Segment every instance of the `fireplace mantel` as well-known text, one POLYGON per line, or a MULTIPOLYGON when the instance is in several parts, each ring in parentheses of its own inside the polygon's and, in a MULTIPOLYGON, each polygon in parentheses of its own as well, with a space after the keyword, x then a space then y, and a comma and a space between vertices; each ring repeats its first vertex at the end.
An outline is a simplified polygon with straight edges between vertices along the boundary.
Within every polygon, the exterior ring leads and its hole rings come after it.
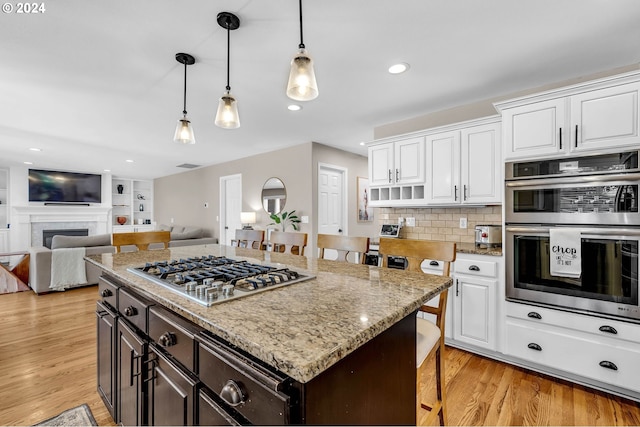
POLYGON ((90 235, 108 233, 112 206, 85 206, 63 205, 29 205, 27 206, 13 206, 13 222, 11 226, 12 236, 20 250, 28 250, 29 246, 42 246, 41 230, 46 227, 57 228, 87 228, 90 235))

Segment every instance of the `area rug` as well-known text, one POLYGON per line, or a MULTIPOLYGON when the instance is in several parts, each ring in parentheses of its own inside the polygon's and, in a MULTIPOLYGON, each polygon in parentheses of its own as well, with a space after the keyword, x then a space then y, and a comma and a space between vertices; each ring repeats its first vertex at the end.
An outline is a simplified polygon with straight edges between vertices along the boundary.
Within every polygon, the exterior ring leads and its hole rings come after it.
POLYGON ((87 403, 80 406, 67 410, 56 416, 35 425, 37 426, 98 426, 87 403))

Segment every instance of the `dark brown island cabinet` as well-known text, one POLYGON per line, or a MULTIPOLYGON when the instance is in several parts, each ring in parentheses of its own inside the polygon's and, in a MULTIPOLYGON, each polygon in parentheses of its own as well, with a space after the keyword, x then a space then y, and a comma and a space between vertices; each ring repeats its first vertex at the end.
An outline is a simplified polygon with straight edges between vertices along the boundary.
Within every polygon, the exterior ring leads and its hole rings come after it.
MULTIPOLYGON (((411 312, 401 320, 307 382, 299 382, 218 337, 128 286, 125 281, 105 273, 99 281, 100 299, 97 303, 98 390, 114 421, 123 425, 243 425, 323 424, 340 425, 352 424, 416 425, 415 345, 415 312, 411 312)), ((269 335, 269 324, 264 324, 264 333, 269 335)))

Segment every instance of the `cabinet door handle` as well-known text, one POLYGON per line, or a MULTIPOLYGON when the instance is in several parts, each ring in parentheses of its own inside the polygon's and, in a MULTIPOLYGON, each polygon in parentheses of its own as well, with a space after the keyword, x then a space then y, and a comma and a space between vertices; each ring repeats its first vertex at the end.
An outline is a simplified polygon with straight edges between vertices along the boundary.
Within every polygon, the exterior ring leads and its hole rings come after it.
POLYGON ((138 367, 138 369, 135 369, 137 364, 135 362, 141 358, 141 356, 139 355, 135 355, 135 353, 132 349, 130 352, 130 381, 129 385, 131 388, 134 384, 134 378, 140 376, 142 371, 138 367), (134 371, 138 371, 137 373, 134 371))
POLYGON ((542 351, 542 347, 539 345, 535 343, 529 343, 528 346, 528 348, 536 351, 542 351))
POLYGON ((467 199, 467 186, 465 185, 463 185, 463 200, 466 201, 467 199))
POLYGON ((542 317, 539 313, 535 312, 530 312, 526 315, 530 318, 532 318, 540 320, 542 319, 542 317))
POLYGON ((599 362, 599 364, 601 367, 616 371, 618 370, 618 368, 616 364, 610 361, 605 361, 607 360, 599 362))
POLYGON ((599 327, 599 331, 607 333, 616 334, 618 333, 616 329, 613 327, 608 325, 604 325, 599 327))
POLYGON ((454 201, 457 201, 458 197, 458 189, 457 185, 454 185, 454 201))
POLYGON ((459 296, 459 292, 458 279, 456 279, 456 296, 459 296))
POLYGON ((397 167, 395 171, 396 179, 395 178, 396 182, 399 182, 400 181, 399 176, 399 170, 397 167))
POLYGON ((578 125, 576 125, 575 128, 575 146, 577 149, 578 145, 578 125))
POLYGON ((559 131, 559 149, 562 150, 562 129, 560 126, 559 131))
POLYGON ((388 182, 391 183, 392 183, 392 173, 391 169, 388 169, 388 182))
POLYGON ((476 265, 471 265, 467 268, 471 271, 475 271, 479 272, 480 270, 480 268, 476 265))

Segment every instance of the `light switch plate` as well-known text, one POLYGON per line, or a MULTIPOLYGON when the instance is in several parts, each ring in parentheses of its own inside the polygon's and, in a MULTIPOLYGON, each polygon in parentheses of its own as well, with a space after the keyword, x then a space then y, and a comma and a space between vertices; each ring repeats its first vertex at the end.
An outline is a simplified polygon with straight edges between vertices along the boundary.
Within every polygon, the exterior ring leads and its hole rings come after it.
POLYGON ((309 223, 309 216, 301 216, 301 222, 304 223, 309 223))

